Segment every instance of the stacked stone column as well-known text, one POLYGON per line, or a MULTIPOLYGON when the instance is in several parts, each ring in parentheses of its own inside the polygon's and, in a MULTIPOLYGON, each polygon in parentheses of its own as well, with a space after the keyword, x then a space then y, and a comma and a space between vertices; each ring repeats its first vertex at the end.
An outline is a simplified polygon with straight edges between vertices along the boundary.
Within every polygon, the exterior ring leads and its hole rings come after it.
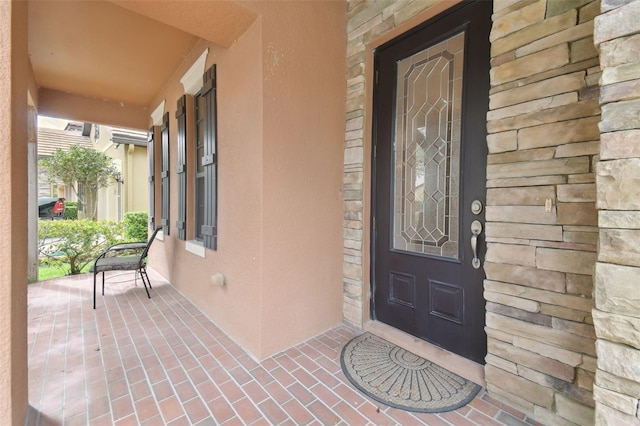
MULTIPOLYGON (((489 394, 519 407, 547 425, 639 424, 640 366, 640 0, 534 0, 495 0, 492 33, 490 110, 487 117, 489 157, 487 170, 486 281, 488 351, 486 372, 489 394)), ((344 172, 344 317, 347 324, 361 328, 369 284, 364 278, 366 266, 369 160, 371 155, 366 133, 368 99, 366 57, 371 41, 385 35, 438 2, 434 1, 374 1, 352 0, 348 3, 347 84, 344 172)))
POLYGON ((439 0, 379 0, 375 1, 349 0, 347 4, 347 42, 346 51, 347 59, 346 82, 347 87, 343 185, 344 205, 344 215, 343 236, 344 240, 343 265, 343 317, 346 324, 359 328, 363 326, 363 312, 367 298, 368 283, 364 283, 364 272, 365 244, 367 229, 363 229, 367 221, 365 217, 369 212, 365 210, 365 173, 369 171, 370 151, 366 149, 364 141, 365 113, 367 98, 365 83, 366 68, 366 52, 369 44, 375 39, 401 25, 436 4, 439 0))
POLYGON ((600 241, 595 281, 595 307, 593 315, 597 337, 597 369, 594 395, 596 402, 596 424, 615 425, 639 424, 640 374, 640 1, 603 0, 601 14, 595 21, 594 42, 599 50, 602 70, 600 100, 602 115, 600 126, 601 135, 600 162, 597 167, 597 203, 600 232, 600 241))
POLYGON ((518 407, 543 423, 558 425, 591 425, 594 420, 593 382, 596 369, 595 334, 591 316, 593 280, 598 238, 596 203, 595 166, 598 159, 600 110, 598 100, 600 71, 598 55, 593 43, 593 20, 600 12, 599 3, 589 1, 505 0, 495 1, 491 36, 491 88, 487 120, 488 144, 486 231, 487 251, 485 266, 486 329, 489 341, 485 376, 489 393, 518 407))

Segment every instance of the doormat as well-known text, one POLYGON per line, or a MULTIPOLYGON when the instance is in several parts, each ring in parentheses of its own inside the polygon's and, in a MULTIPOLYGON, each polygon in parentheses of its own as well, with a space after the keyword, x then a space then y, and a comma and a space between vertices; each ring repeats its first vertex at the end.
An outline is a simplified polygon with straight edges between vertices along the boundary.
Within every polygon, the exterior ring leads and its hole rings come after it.
POLYGON ((344 373, 354 386, 373 399, 392 407, 414 412, 431 413, 451 411, 461 407, 470 402, 480 390, 480 386, 457 375, 431 362, 370 333, 365 333, 354 338, 345 345, 341 354, 341 365, 344 373))

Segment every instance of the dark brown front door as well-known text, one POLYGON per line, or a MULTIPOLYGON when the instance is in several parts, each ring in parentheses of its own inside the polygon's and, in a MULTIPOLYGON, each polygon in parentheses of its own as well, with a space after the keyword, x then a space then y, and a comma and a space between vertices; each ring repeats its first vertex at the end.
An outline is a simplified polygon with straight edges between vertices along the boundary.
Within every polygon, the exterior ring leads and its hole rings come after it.
POLYGON ((460 5, 434 18, 421 27, 382 46, 375 52, 376 82, 374 95, 373 262, 372 312, 376 319, 482 364, 486 353, 486 336, 484 332, 485 302, 483 296, 484 221, 486 150, 486 117, 489 93, 489 36, 492 2, 480 1, 460 5))

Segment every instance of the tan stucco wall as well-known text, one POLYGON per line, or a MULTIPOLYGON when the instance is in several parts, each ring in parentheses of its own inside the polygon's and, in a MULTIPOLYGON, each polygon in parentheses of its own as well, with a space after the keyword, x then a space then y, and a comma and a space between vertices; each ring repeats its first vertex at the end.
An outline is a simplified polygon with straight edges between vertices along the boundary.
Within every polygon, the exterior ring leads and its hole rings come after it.
POLYGON ((264 116, 263 175, 264 189, 263 228, 264 232, 262 313, 263 337, 261 353, 265 355, 305 339, 341 321, 342 198, 341 185, 343 146, 345 89, 344 85, 346 4, 339 2, 305 2, 299 3, 273 2, 255 5, 262 15, 263 29, 262 50, 263 54, 264 116))
MULTIPOLYGON (((121 175, 123 182, 121 196, 122 219, 126 212, 137 211, 148 211, 149 206, 148 195, 148 160, 146 146, 138 146, 131 144, 123 144, 117 145, 112 142, 112 133, 109 126, 100 125, 99 138, 95 141, 95 127, 91 133, 91 138, 94 142, 94 148, 112 158, 121 175)), ((114 182, 108 187, 100 189, 98 193, 98 220, 118 220, 118 184, 114 182)))
POLYGON ((0 153, 0 166, 4 171, 0 178, 0 202, 6 214, 0 224, 0 232, 3 242, 0 246, 0 325, 0 413, 0 424, 23 424, 28 401, 27 358, 27 343, 26 339, 27 325, 27 179, 27 98, 29 67, 27 52, 27 3, 2 1, 0 5, 0 78, 0 153))
MULTIPOLYGON (((115 182, 108 187, 99 189, 97 201, 97 220, 110 220, 117 221, 118 217, 117 185, 115 182)), ((123 148, 115 149, 115 145, 111 141, 111 135, 106 126, 101 126, 99 134, 99 138, 95 141, 95 128, 92 128, 90 137, 93 144, 94 149, 105 154, 114 160, 114 164, 122 174, 125 163, 123 152, 123 148)))
POLYGON ((146 147, 129 145, 126 149, 128 158, 125 171, 123 169, 125 192, 123 202, 124 212, 135 211, 148 211, 149 202, 148 201, 148 161, 146 147))
MULTIPOLYGON (((257 353, 259 346, 259 311, 261 252, 261 194, 260 169, 262 155, 261 148, 261 120, 262 106, 256 99, 261 90, 261 67, 259 54, 260 26, 256 24, 230 49, 226 50, 212 44, 199 43, 151 108, 166 100, 165 109, 170 115, 170 183, 171 187, 170 234, 152 245, 151 265, 169 279, 172 284, 182 291, 222 328, 253 353, 257 353), (179 80, 192 63, 208 47, 207 67, 216 62, 218 79, 225 82, 218 88, 218 148, 220 161, 218 188, 220 206, 218 210, 219 242, 217 251, 207 250, 204 259, 184 250, 185 243, 176 239, 175 221, 177 216, 176 139, 177 124, 175 118, 176 101, 185 92, 179 80), (225 273, 228 283, 222 288, 210 285, 210 276, 217 272, 225 273)), ((160 223, 160 192, 156 190, 156 224, 160 223)), ((155 142, 156 159, 161 155, 161 145, 159 137, 155 142)), ((158 162, 156 164, 156 176, 160 175, 158 162)), ((160 179, 156 178, 156 187, 160 187, 160 179)))
POLYGON ((117 126, 144 130, 148 124, 148 116, 149 112, 146 108, 124 105, 120 103, 112 102, 86 97, 71 94, 44 88, 40 88, 38 92, 38 106, 39 114, 51 117, 76 120, 78 121, 108 123, 117 126))
POLYGON ((35 107, 39 101, 38 92, 38 88, 32 68, 31 62, 29 60, 28 67, 29 69, 27 85, 28 83, 28 105, 35 107))
POLYGON ((167 277, 221 327, 257 358, 264 358, 341 322, 341 203, 340 184, 344 106, 344 3, 308 2, 293 5, 276 2, 246 3, 261 14, 255 24, 227 50, 213 44, 199 43, 161 95, 150 106, 150 110, 166 99, 165 111, 170 111, 171 227, 170 234, 152 248, 151 265, 167 277), (209 50, 206 67, 217 64, 218 92, 218 247, 216 251, 207 250, 204 259, 185 251, 183 242, 175 238, 175 220, 177 216, 176 137, 175 104, 184 91, 178 80, 207 46, 209 50), (210 276, 217 272, 223 273, 228 281, 225 287, 212 286, 210 276))

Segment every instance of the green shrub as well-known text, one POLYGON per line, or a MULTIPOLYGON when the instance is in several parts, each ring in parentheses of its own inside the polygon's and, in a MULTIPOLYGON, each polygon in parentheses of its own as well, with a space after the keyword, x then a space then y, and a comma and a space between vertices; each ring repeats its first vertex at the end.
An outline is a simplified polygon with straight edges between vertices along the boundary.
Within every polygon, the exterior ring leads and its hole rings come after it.
POLYGON ((144 211, 136 211, 134 212, 128 212, 124 214, 124 221, 123 219, 125 238, 129 241, 146 241, 148 238, 148 213, 144 211))
POLYGON ((74 220, 78 219, 78 203, 76 202, 65 202, 65 218, 69 220, 74 220))
POLYGON ((42 265, 63 267, 68 275, 79 274, 89 264, 94 261, 104 249, 118 242, 123 240, 123 225, 110 221, 95 222, 91 220, 62 220, 52 221, 40 220, 38 229, 40 252, 40 260, 42 265))

